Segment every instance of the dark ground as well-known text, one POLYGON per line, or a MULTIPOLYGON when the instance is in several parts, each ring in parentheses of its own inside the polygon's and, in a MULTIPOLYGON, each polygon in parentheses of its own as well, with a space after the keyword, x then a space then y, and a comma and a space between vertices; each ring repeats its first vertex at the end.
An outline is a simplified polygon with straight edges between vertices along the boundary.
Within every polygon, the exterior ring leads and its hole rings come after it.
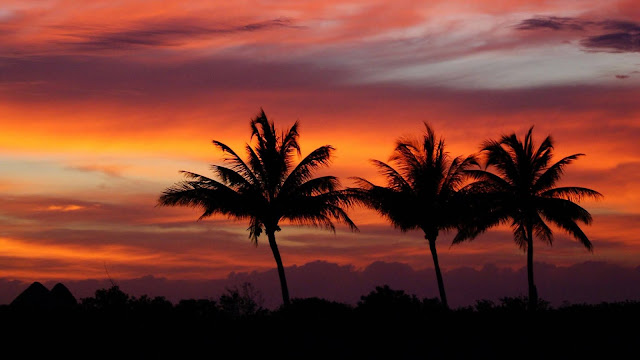
POLYGON ((363 298, 356 307, 315 298, 294 300, 291 306, 273 311, 261 309, 251 294, 235 290, 217 300, 184 300, 175 305, 162 298, 132 298, 115 288, 98 290, 94 298, 83 299, 79 304, 52 307, 34 306, 0 306, 0 319, 3 351, 31 359, 42 356, 69 358, 179 358, 246 358, 278 356, 282 358, 379 359, 494 359, 498 358, 539 359, 594 357, 609 359, 637 358, 640 347, 640 302, 603 303, 592 305, 567 305, 551 309, 544 302, 537 312, 526 311, 526 298, 503 298, 499 304, 479 300, 475 306, 444 311, 436 299, 421 299, 384 287, 380 287, 363 298))

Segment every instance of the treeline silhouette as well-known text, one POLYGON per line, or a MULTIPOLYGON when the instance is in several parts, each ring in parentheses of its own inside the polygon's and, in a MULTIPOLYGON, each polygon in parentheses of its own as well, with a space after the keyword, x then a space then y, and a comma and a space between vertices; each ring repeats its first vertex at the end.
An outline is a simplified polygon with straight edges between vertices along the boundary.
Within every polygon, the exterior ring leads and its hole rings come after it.
POLYGON ((511 357, 518 353, 519 358, 545 358, 603 355, 610 356, 636 352, 640 303, 632 301, 595 304, 564 304, 556 309, 541 299, 535 313, 526 310, 529 304, 527 297, 504 297, 498 302, 479 300, 475 305, 448 310, 442 307, 438 298, 420 298, 386 286, 379 286, 361 298, 355 306, 318 298, 294 298, 289 305, 273 310, 262 308, 261 293, 247 283, 239 287, 228 288, 226 293, 215 299, 186 299, 174 304, 162 297, 129 296, 117 286, 96 290, 95 296, 82 299, 74 304, 54 307, 29 304, 0 305, 0 317, 5 344, 14 344, 27 340, 48 346, 64 346, 66 356, 83 355, 88 350, 103 357, 174 356, 185 358, 205 354, 209 357, 225 354, 238 358, 253 356, 276 356, 282 358, 420 358, 433 356, 437 358, 496 358, 511 357))

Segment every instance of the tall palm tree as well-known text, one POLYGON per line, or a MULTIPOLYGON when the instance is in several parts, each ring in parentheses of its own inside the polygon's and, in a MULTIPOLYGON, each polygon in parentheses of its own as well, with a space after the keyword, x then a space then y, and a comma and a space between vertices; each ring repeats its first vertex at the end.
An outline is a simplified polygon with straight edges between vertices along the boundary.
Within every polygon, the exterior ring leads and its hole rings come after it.
POLYGON ((229 146, 214 139, 213 144, 229 156, 224 159, 231 167, 212 165, 216 180, 192 172, 181 171, 187 179, 166 189, 159 198, 158 204, 162 206, 188 206, 204 209, 200 219, 216 214, 249 221, 249 238, 257 247, 259 235, 265 232, 277 265, 284 306, 291 304, 283 265, 276 241, 275 233, 281 230, 279 224, 281 220, 287 220, 294 224, 315 226, 335 231, 334 220, 345 224, 353 230, 358 230, 343 208, 351 202, 348 192, 339 189, 339 180, 333 176, 311 177, 316 169, 329 165, 334 147, 327 145, 317 148, 295 165, 294 153, 300 154, 298 122, 285 132, 278 134, 273 124, 262 110, 251 122, 251 138, 256 138, 255 146, 247 145, 248 162, 243 161, 229 146))
POLYGON ((389 220, 393 226, 404 232, 411 230, 423 230, 425 238, 428 242, 434 265, 438 284, 440 299, 444 307, 449 308, 436 249, 436 241, 440 232, 457 228, 465 211, 466 205, 463 193, 458 191, 465 181, 465 171, 475 164, 474 156, 451 158, 445 150, 444 139, 437 139, 432 128, 425 122, 426 132, 421 139, 399 139, 390 160, 391 165, 375 159, 371 161, 386 179, 387 186, 378 186, 362 178, 355 178, 359 188, 353 190, 360 202, 374 209, 389 220))
POLYGON ((527 263, 529 302, 529 310, 536 310, 538 302, 538 293, 534 282, 533 265, 533 240, 534 236, 551 245, 553 241, 553 231, 546 223, 552 223, 576 239, 588 250, 592 251, 592 243, 580 228, 579 223, 589 224, 593 221, 591 214, 576 203, 585 198, 600 198, 602 195, 596 191, 582 187, 555 187, 567 166, 584 154, 574 154, 563 158, 555 163, 551 163, 554 146, 553 139, 548 135, 536 149, 532 136, 533 127, 530 127, 523 141, 518 139, 515 133, 503 136, 498 140, 486 140, 482 146, 482 151, 486 156, 485 170, 469 170, 467 173, 478 181, 467 186, 465 190, 484 197, 484 207, 464 231, 459 232, 453 242, 457 243, 475 238, 478 234, 495 225, 510 223, 516 244, 527 253, 527 263))

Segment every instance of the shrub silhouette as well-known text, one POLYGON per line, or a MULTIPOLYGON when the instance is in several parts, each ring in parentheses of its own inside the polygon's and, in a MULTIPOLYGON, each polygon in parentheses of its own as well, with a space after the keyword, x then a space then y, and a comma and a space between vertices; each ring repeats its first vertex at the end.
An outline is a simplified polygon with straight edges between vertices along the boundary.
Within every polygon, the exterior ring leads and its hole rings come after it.
POLYGON ((356 310, 362 312, 369 314, 374 314, 387 317, 392 316, 403 316, 413 314, 420 314, 422 307, 422 302, 414 295, 408 295, 402 290, 393 290, 387 285, 376 286, 375 290, 370 292, 368 295, 363 295, 358 303, 356 310))
POLYGON ((124 293, 117 285, 113 285, 112 287, 103 289, 96 290, 95 297, 81 299, 81 306, 86 309, 93 310, 115 312, 125 312, 129 307, 129 302, 130 298, 128 294, 124 293))
POLYGON ((261 292, 255 289, 252 284, 246 282, 242 284, 239 290, 237 286, 226 288, 227 293, 220 296, 218 303, 218 306, 222 314, 234 318, 250 316, 264 311, 262 305, 264 302, 261 292))

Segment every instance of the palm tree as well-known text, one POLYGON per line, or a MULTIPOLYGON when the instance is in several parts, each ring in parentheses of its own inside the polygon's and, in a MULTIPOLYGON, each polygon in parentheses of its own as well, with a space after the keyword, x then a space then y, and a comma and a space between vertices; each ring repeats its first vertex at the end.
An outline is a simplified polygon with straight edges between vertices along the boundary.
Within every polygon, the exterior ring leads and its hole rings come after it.
POLYGON ((436 241, 440 232, 454 229, 458 227, 465 212, 466 204, 464 194, 458 191, 465 181, 465 171, 476 163, 473 156, 450 158, 445 149, 444 139, 437 139, 431 127, 425 122, 426 132, 421 140, 409 139, 401 139, 397 141, 395 149, 390 159, 393 166, 378 160, 371 161, 386 179, 387 186, 378 186, 362 178, 355 178, 359 188, 352 189, 361 203, 374 209, 389 220, 393 226, 404 232, 411 230, 423 230, 425 238, 428 242, 434 265, 438 284, 440 299, 444 307, 448 309, 448 304, 436 249, 436 241))
POLYGON ((510 223, 516 244, 527 253, 527 263, 529 302, 529 309, 533 311, 537 308, 538 296, 533 274, 533 240, 534 236, 551 245, 553 241, 553 233, 547 223, 554 224, 576 239, 588 250, 592 251, 592 244, 577 223, 591 224, 592 220, 590 213, 575 203, 584 198, 601 198, 601 194, 591 189, 580 187, 556 187, 567 165, 585 154, 578 153, 565 157, 551 165, 554 146, 551 136, 547 136, 537 149, 532 138, 532 126, 522 142, 514 133, 502 136, 499 140, 488 140, 483 143, 482 150, 486 156, 486 165, 484 170, 468 170, 468 174, 478 181, 469 184, 465 190, 484 197, 484 207, 464 231, 459 232, 454 240, 455 243, 473 239, 479 234, 494 225, 510 223), (486 171, 489 166, 493 171, 486 171))
POLYGON ((249 221, 249 238, 257 247, 259 235, 266 233, 277 266, 284 306, 291 304, 283 265, 276 241, 275 233, 280 230, 279 221, 287 220, 294 224, 315 226, 335 231, 333 220, 346 224, 353 230, 358 230, 343 208, 351 202, 348 192, 339 189, 339 180, 333 176, 311 177, 316 169, 329 165, 334 148, 329 145, 321 146, 313 151, 294 166, 294 153, 300 154, 298 122, 278 136, 274 125, 262 111, 250 122, 252 138, 256 137, 256 145, 246 144, 248 162, 244 161, 228 146, 214 139, 213 144, 229 156, 224 159, 231 167, 211 165, 217 180, 187 171, 181 171, 187 179, 166 189, 159 198, 158 204, 162 206, 187 206, 204 209, 200 219, 216 214, 225 215, 231 218, 249 221))

